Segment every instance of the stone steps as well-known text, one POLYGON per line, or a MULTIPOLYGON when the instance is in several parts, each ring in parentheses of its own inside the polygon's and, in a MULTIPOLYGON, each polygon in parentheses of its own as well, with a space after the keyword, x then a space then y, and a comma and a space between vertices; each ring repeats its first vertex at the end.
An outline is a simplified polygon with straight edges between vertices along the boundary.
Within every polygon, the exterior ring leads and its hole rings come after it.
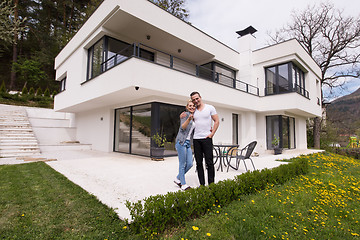
POLYGON ((0 144, 2 148, 2 149, 6 147, 13 146, 23 146, 21 147, 28 146, 38 146, 38 144, 36 140, 22 141, 1 141, 0 139, 0 144))
POLYGON ((3 142, 13 142, 30 141, 37 141, 35 137, 29 135, 25 136, 21 136, 17 135, 18 136, 9 135, 11 136, 1 136, 0 139, 0 143, 3 142))
MULTIPOLYGON (((136 130, 133 130, 132 133, 132 139, 133 143, 136 142, 137 142, 139 146, 147 148, 150 148, 151 143, 151 139, 140 132, 136 130)), ((123 134, 128 137, 130 136, 130 129, 125 123, 121 122, 120 123, 120 130, 122 133, 123 134)))
POLYGON ((38 143, 26 114, 26 110, 24 108, 17 106, 1 105, 0 108, 0 157, 4 158, 21 157, 40 155, 40 149, 38 143))

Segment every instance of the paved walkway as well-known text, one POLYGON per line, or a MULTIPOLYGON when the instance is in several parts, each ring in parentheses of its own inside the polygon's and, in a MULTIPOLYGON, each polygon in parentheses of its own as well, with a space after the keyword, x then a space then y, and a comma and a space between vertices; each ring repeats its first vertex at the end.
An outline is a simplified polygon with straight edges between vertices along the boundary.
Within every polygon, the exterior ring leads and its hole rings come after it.
MULTIPOLYGON (((41 156, 49 159, 57 159, 57 161, 49 161, 47 164, 64 175, 70 180, 98 198, 100 201, 114 209, 122 219, 126 218, 130 220, 130 215, 128 210, 125 205, 126 200, 134 202, 156 194, 165 194, 168 192, 179 191, 179 187, 172 182, 177 174, 178 168, 178 161, 177 157, 169 157, 162 161, 152 161, 147 157, 143 157, 118 153, 106 153, 87 150, 77 151, 51 151, 43 153, 41 156)), ((253 158, 256 169, 272 168, 286 163, 274 160, 278 159, 287 159, 298 156, 302 154, 308 154, 319 151, 313 150, 307 150, 301 151, 294 150, 286 151, 280 155, 266 155, 253 158)), ((216 171, 216 182, 226 179, 233 179, 235 176, 245 172, 245 169, 241 162, 240 170, 216 171)), ((187 184, 193 187, 199 186, 197 175, 194 166, 186 176, 187 184)), ((0 159, 0 164, 6 164, 25 163, 21 160, 11 159, 0 159)), ((246 165, 252 170, 251 162, 246 165)))

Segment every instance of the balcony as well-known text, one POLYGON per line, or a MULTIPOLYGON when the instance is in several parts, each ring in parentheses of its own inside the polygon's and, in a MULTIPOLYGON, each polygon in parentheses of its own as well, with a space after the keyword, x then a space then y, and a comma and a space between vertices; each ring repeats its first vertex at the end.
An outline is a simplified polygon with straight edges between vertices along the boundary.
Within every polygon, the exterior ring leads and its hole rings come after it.
POLYGON ((276 86, 275 85, 271 87, 265 88, 265 96, 280 94, 295 92, 299 94, 308 99, 309 99, 309 92, 304 88, 296 84, 294 84, 294 85, 292 88, 288 89, 288 85, 283 86, 279 85, 278 88, 279 88, 276 92, 275 90, 276 86))
POLYGON ((133 44, 129 45, 125 48, 109 57, 107 60, 102 62, 97 65, 93 63, 92 68, 95 73, 92 77, 88 77, 88 81, 104 72, 105 72, 133 57, 159 65, 194 76, 209 81, 247 93, 252 95, 259 96, 259 89, 255 86, 249 84, 202 66, 195 64, 191 62, 146 45, 140 43, 138 44, 133 44))

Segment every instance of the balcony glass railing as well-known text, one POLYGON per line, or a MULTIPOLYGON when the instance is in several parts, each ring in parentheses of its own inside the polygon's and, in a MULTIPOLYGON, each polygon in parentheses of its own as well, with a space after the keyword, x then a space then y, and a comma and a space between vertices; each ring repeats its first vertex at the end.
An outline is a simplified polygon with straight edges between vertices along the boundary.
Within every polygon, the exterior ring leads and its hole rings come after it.
POLYGON ((283 86, 279 86, 278 89, 279 89, 277 92, 277 88, 276 85, 274 85, 270 87, 265 88, 265 94, 266 96, 273 95, 281 94, 285 93, 296 92, 304 97, 309 99, 309 92, 304 88, 296 84, 295 84, 293 88, 292 89, 288 89, 288 85, 283 86))
POLYGON ((221 85, 233 88, 238 90, 244 92, 254 95, 259 96, 259 89, 255 86, 241 81, 214 71, 208 68, 198 65, 164 52, 143 44, 132 44, 109 58, 101 64, 101 71, 104 72, 119 64, 132 57, 148 61, 166 67, 189 74, 204 79, 217 83, 221 85), (153 52, 156 52, 156 58, 150 56, 148 55, 153 52))

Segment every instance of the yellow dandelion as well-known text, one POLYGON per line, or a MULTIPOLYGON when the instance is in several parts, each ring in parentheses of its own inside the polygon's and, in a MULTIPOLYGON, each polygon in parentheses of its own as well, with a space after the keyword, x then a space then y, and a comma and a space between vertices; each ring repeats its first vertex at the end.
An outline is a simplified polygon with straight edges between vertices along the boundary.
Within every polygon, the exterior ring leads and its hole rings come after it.
POLYGON ((208 234, 206 235, 210 237, 212 235, 210 233, 206 233, 208 234))
POLYGON ((195 226, 192 226, 192 229, 195 231, 199 230, 199 228, 195 226))

